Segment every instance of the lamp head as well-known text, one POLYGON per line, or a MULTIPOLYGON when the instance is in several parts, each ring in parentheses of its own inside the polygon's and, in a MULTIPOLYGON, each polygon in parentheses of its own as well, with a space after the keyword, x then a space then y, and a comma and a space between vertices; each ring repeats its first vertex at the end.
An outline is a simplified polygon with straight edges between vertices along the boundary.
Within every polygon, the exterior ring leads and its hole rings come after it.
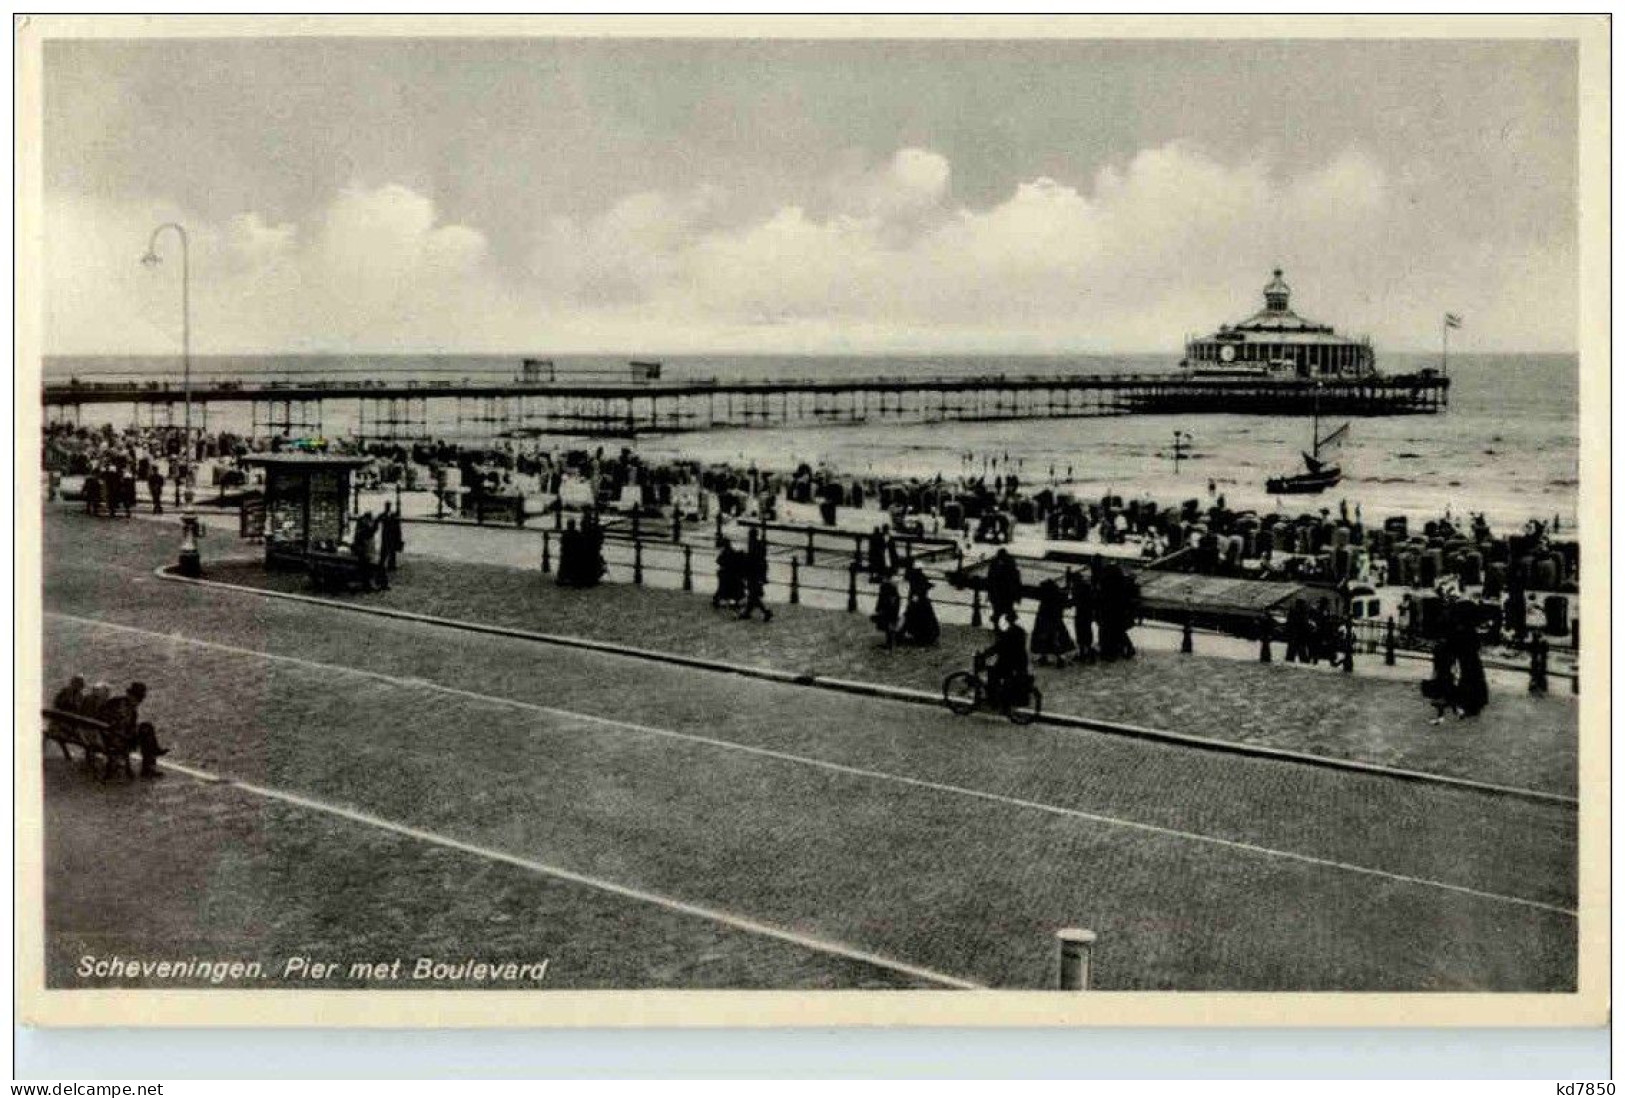
POLYGON ((142 265, 148 267, 155 267, 161 264, 161 257, 154 251, 149 250, 141 259, 142 265))

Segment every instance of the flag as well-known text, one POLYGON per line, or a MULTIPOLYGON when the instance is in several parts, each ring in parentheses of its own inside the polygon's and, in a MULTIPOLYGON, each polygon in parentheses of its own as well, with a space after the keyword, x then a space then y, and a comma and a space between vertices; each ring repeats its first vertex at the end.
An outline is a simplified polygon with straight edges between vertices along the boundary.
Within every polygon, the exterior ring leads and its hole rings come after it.
POLYGON ((1461 328, 1463 323, 1462 319, 1459 315, 1452 313, 1446 313, 1444 316, 1444 323, 1445 327, 1455 329, 1461 328))

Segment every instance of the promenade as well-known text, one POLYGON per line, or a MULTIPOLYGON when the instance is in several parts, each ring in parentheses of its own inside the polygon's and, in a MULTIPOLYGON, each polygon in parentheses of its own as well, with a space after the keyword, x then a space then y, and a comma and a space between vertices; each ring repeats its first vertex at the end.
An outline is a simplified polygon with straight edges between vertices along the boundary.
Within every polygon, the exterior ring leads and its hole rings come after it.
MULTIPOLYGON (((1389 669, 1378 655, 1361 655, 1353 677, 1329 666, 1285 665, 1280 645, 1270 666, 1257 663, 1257 643, 1205 633, 1195 639, 1200 655, 1180 655, 1177 629, 1142 627, 1133 633, 1141 655, 1133 661, 1036 669, 1047 711, 1573 796, 1577 785, 1577 700, 1559 688, 1543 699, 1528 696, 1524 672, 1494 674, 1491 706, 1477 718, 1435 726, 1417 684, 1430 672, 1424 661, 1404 660, 1389 669)), ((680 591, 677 554, 659 546, 648 551, 644 587, 633 584, 628 549, 610 542, 610 581, 590 591, 561 588, 541 572, 538 532, 411 523, 405 528, 409 547, 398 581, 388 593, 327 596, 352 606, 373 605, 453 620, 590 639, 805 675, 872 682, 935 693, 948 673, 969 666, 973 652, 991 642, 988 630, 970 628, 964 608, 943 604, 944 595, 965 599, 940 583, 934 591, 945 631, 938 647, 886 649, 867 615, 873 607, 873 585, 859 578, 858 612, 847 613, 844 556, 824 557, 832 567, 803 570, 802 605, 787 606, 788 554, 775 554, 769 573, 773 623, 741 622, 709 605, 715 561, 709 547, 693 551, 693 592, 680 591)), ((308 594, 308 581, 298 573, 266 573, 254 555, 212 566, 211 580, 308 594)), ((692 542, 703 545, 710 528, 693 531, 692 542)), ((1033 605, 1023 607, 1030 625, 1033 605)))
MULTIPOLYGON (((161 579, 154 571, 174 559, 173 524, 95 520, 60 507, 46 512, 45 677, 148 681, 150 715, 175 749, 168 781, 102 786, 57 757, 46 758, 47 963, 58 987, 84 951, 275 957, 290 953, 463 951, 552 956, 547 986, 1046 986, 1057 926, 1087 925, 1102 934, 1096 981, 1102 988, 1418 990, 1546 990, 1573 987, 1576 889, 1572 808, 1044 725, 1031 728, 909 704, 161 579), (108 812, 120 821, 109 857, 108 812)), ((1151 652, 1131 665, 1039 671, 1049 709, 1317 749, 1564 793, 1573 777, 1546 755, 1573 755, 1573 699, 1496 696, 1482 719, 1431 729, 1413 684, 1151 652)), ((409 553, 391 592, 336 600, 823 674, 930 688, 978 642, 968 627, 949 626, 939 650, 884 652, 863 614, 782 606, 770 626, 713 613, 704 594, 620 585, 569 592, 531 570, 432 559, 409 553)), ((204 539, 207 578, 305 591, 300 576, 265 577, 226 531, 204 539)))

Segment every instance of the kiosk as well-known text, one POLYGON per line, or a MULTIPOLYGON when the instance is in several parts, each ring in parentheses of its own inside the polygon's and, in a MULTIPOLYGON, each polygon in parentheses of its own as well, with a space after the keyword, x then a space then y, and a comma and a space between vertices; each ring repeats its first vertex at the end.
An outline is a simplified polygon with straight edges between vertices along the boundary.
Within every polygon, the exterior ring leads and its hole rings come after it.
POLYGON ((330 550, 343 544, 347 522, 353 472, 368 463, 368 458, 319 454, 281 453, 253 455, 243 458, 244 465, 266 469, 263 500, 265 553, 267 567, 305 568, 311 551, 330 550))

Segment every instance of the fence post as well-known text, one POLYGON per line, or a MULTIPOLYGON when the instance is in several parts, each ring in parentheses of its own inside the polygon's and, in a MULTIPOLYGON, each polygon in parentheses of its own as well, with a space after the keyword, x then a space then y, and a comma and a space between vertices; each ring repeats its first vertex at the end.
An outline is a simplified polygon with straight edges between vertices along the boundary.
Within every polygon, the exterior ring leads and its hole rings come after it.
POLYGON ((1580 664, 1577 658, 1573 666, 1573 672, 1570 679, 1571 685, 1571 692, 1574 696, 1580 694, 1580 664))
POLYGON ((692 546, 683 545, 683 565, 682 582, 684 591, 693 591, 692 566, 692 546))
POLYGON ((1191 614, 1188 610, 1183 621, 1181 637, 1180 654, 1189 655, 1193 653, 1193 631, 1191 614))
POLYGON ((552 570, 551 551, 551 532, 543 530, 542 535, 542 558, 541 569, 544 574, 550 574, 552 570))
POLYGON ((1271 644, 1271 635, 1272 627, 1270 622, 1266 617, 1261 632, 1261 644, 1259 656, 1259 662, 1265 664, 1272 663, 1273 659, 1271 644))
POLYGON ((641 518, 640 509, 635 508, 632 513, 632 533, 635 542, 641 540, 641 518))
POLYGON ((554 531, 562 532, 564 524, 562 498, 556 498, 554 511, 555 519, 554 531))
POLYGON ((1344 658, 1342 664, 1342 672, 1351 674, 1354 669, 1354 652, 1355 646, 1353 625, 1351 620, 1345 624, 1344 635, 1344 658))
POLYGON ((397 479, 395 483, 395 502, 397 515, 400 514, 402 507, 402 479, 397 479))
POLYGON ((1088 929, 1068 928, 1056 932, 1059 949, 1058 989, 1070 991, 1085 991, 1090 989, 1093 950, 1097 935, 1088 929))
POLYGON ((863 539, 861 535, 854 535, 854 548, 852 564, 852 568, 859 568, 863 567, 863 539))
POLYGON ((971 608, 971 624, 973 628, 979 628, 983 626, 983 619, 981 595, 981 587, 973 587, 973 600, 971 608))
POLYGON ((1570 633, 1571 631, 1571 642, 1573 650, 1577 656, 1580 650, 1580 622, 1578 614, 1571 619, 1570 633))
POLYGON ((1384 661, 1386 666, 1394 666, 1396 662, 1396 625, 1394 620, 1391 616, 1386 623, 1385 636, 1385 652, 1384 661))
POLYGON ((715 534, 718 539, 722 538, 723 528, 723 515, 719 502, 719 506, 715 520, 715 534))
POLYGON ((809 566, 816 564, 815 531, 812 529, 808 529, 807 534, 806 561, 809 566))
POLYGON ((854 566, 848 569, 849 575, 849 582, 846 608, 848 612, 857 612, 857 584, 858 568, 854 566))
POLYGON ((790 576, 789 603, 793 605, 800 605, 799 560, 792 555, 790 562, 790 576))
POLYGON ((679 509, 674 508, 672 519, 672 540, 675 545, 681 542, 681 513, 679 509))
POLYGON ((643 572, 643 553, 641 541, 634 541, 634 558, 633 581, 635 585, 642 585, 644 581, 643 572))

